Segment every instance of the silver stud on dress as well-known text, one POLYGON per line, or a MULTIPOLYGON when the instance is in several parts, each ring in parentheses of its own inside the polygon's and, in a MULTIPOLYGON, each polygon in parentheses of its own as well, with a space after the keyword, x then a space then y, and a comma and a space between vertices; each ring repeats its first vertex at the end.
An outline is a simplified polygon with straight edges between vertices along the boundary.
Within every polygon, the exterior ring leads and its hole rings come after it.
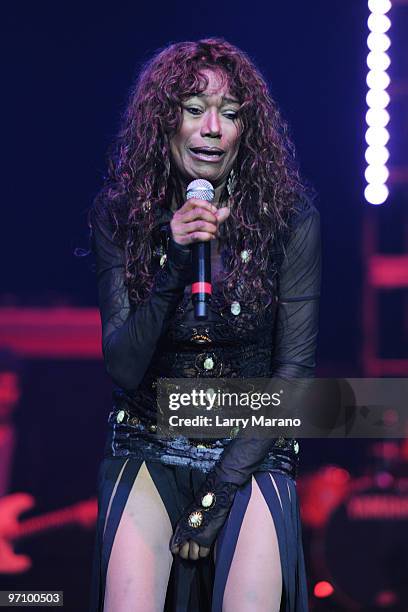
POLYGON ((251 256, 251 251, 246 249, 244 249, 240 254, 241 259, 243 263, 247 263, 250 260, 251 256))
POLYGON ((201 511, 195 511, 190 514, 188 518, 188 522, 191 527, 196 528, 200 527, 203 521, 203 515, 201 511))
POLYGON ((163 267, 164 267, 165 264, 167 259, 167 254, 163 254, 160 259, 160 266, 163 267))
POLYGON ((123 421, 125 416, 125 412, 124 410, 120 410, 117 414, 116 418, 116 422, 119 424, 123 421))
POLYGON ((294 444, 294 450, 295 454, 298 454, 299 452, 299 444, 295 439, 294 444))
POLYGON ((239 302, 238 301, 234 301, 231 305, 231 313, 234 315, 239 315, 241 311, 241 307, 239 302))
POLYGON ((212 491, 207 493, 202 497, 201 504, 203 508, 207 509, 211 507, 215 504, 215 495, 212 491))
POLYGON ((207 357, 204 361, 203 365, 206 370, 211 370, 214 366, 214 362, 212 358, 211 357, 207 357))

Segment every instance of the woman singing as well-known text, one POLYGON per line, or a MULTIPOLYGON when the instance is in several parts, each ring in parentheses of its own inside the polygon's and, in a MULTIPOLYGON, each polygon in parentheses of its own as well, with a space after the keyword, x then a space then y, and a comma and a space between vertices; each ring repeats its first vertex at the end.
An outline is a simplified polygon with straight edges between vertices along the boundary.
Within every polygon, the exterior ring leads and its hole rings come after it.
POLYGON ((314 376, 320 282, 320 248, 319 215, 300 179, 286 127, 261 75, 245 53, 220 38, 172 44, 157 53, 141 71, 130 97, 121 128, 110 157, 108 178, 89 215, 96 263, 105 366, 114 383, 113 408, 109 416, 109 431, 98 479, 99 506, 92 587, 91 612, 223 611, 228 612, 302 612, 308 609, 307 592, 298 503, 295 483, 300 446, 294 438, 248 439, 238 436, 200 442, 183 436, 160 437, 157 432, 157 381, 162 378, 266 378, 289 379, 314 376), (191 302, 192 263, 191 244, 210 241, 213 289, 207 320, 196 320, 191 302), (186 197, 186 186, 196 178, 209 180, 216 192, 212 202, 186 197))

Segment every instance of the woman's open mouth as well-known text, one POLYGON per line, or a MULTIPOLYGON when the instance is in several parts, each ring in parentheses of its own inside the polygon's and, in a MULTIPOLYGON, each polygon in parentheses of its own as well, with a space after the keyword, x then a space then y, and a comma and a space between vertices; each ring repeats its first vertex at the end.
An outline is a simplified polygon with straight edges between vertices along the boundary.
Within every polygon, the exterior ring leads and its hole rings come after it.
POLYGON ((225 152, 223 150, 216 148, 205 148, 195 147, 189 149, 193 157, 200 160, 215 163, 219 162, 223 156, 225 152))

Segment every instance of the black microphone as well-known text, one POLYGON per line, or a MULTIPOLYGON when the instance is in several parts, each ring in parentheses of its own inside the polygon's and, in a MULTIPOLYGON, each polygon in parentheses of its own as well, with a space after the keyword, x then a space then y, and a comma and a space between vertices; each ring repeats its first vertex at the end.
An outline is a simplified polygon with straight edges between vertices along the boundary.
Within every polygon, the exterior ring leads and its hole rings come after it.
MULTIPOLYGON (((193 243, 192 248, 192 286, 191 284, 192 303, 194 307, 195 320, 206 320, 208 317, 208 305, 211 300, 212 287, 211 280, 211 245, 210 241, 193 243)), ((186 194, 187 200, 193 197, 210 202, 214 199, 215 192, 213 187, 210 182, 204 179, 197 179, 189 183, 186 194)))

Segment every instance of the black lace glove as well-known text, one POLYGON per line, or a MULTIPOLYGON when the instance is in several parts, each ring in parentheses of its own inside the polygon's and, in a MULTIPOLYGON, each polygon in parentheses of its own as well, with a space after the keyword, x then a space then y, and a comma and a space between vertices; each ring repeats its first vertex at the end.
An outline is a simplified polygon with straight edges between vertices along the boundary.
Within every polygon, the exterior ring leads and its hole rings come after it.
POLYGON ((225 482, 219 479, 215 472, 212 471, 196 493, 194 503, 190 505, 179 520, 177 524, 170 542, 170 549, 173 553, 175 547, 180 547, 187 541, 192 540, 201 546, 206 547, 210 547, 215 540, 219 531, 223 525, 227 517, 237 491, 239 487, 233 483, 225 482))

